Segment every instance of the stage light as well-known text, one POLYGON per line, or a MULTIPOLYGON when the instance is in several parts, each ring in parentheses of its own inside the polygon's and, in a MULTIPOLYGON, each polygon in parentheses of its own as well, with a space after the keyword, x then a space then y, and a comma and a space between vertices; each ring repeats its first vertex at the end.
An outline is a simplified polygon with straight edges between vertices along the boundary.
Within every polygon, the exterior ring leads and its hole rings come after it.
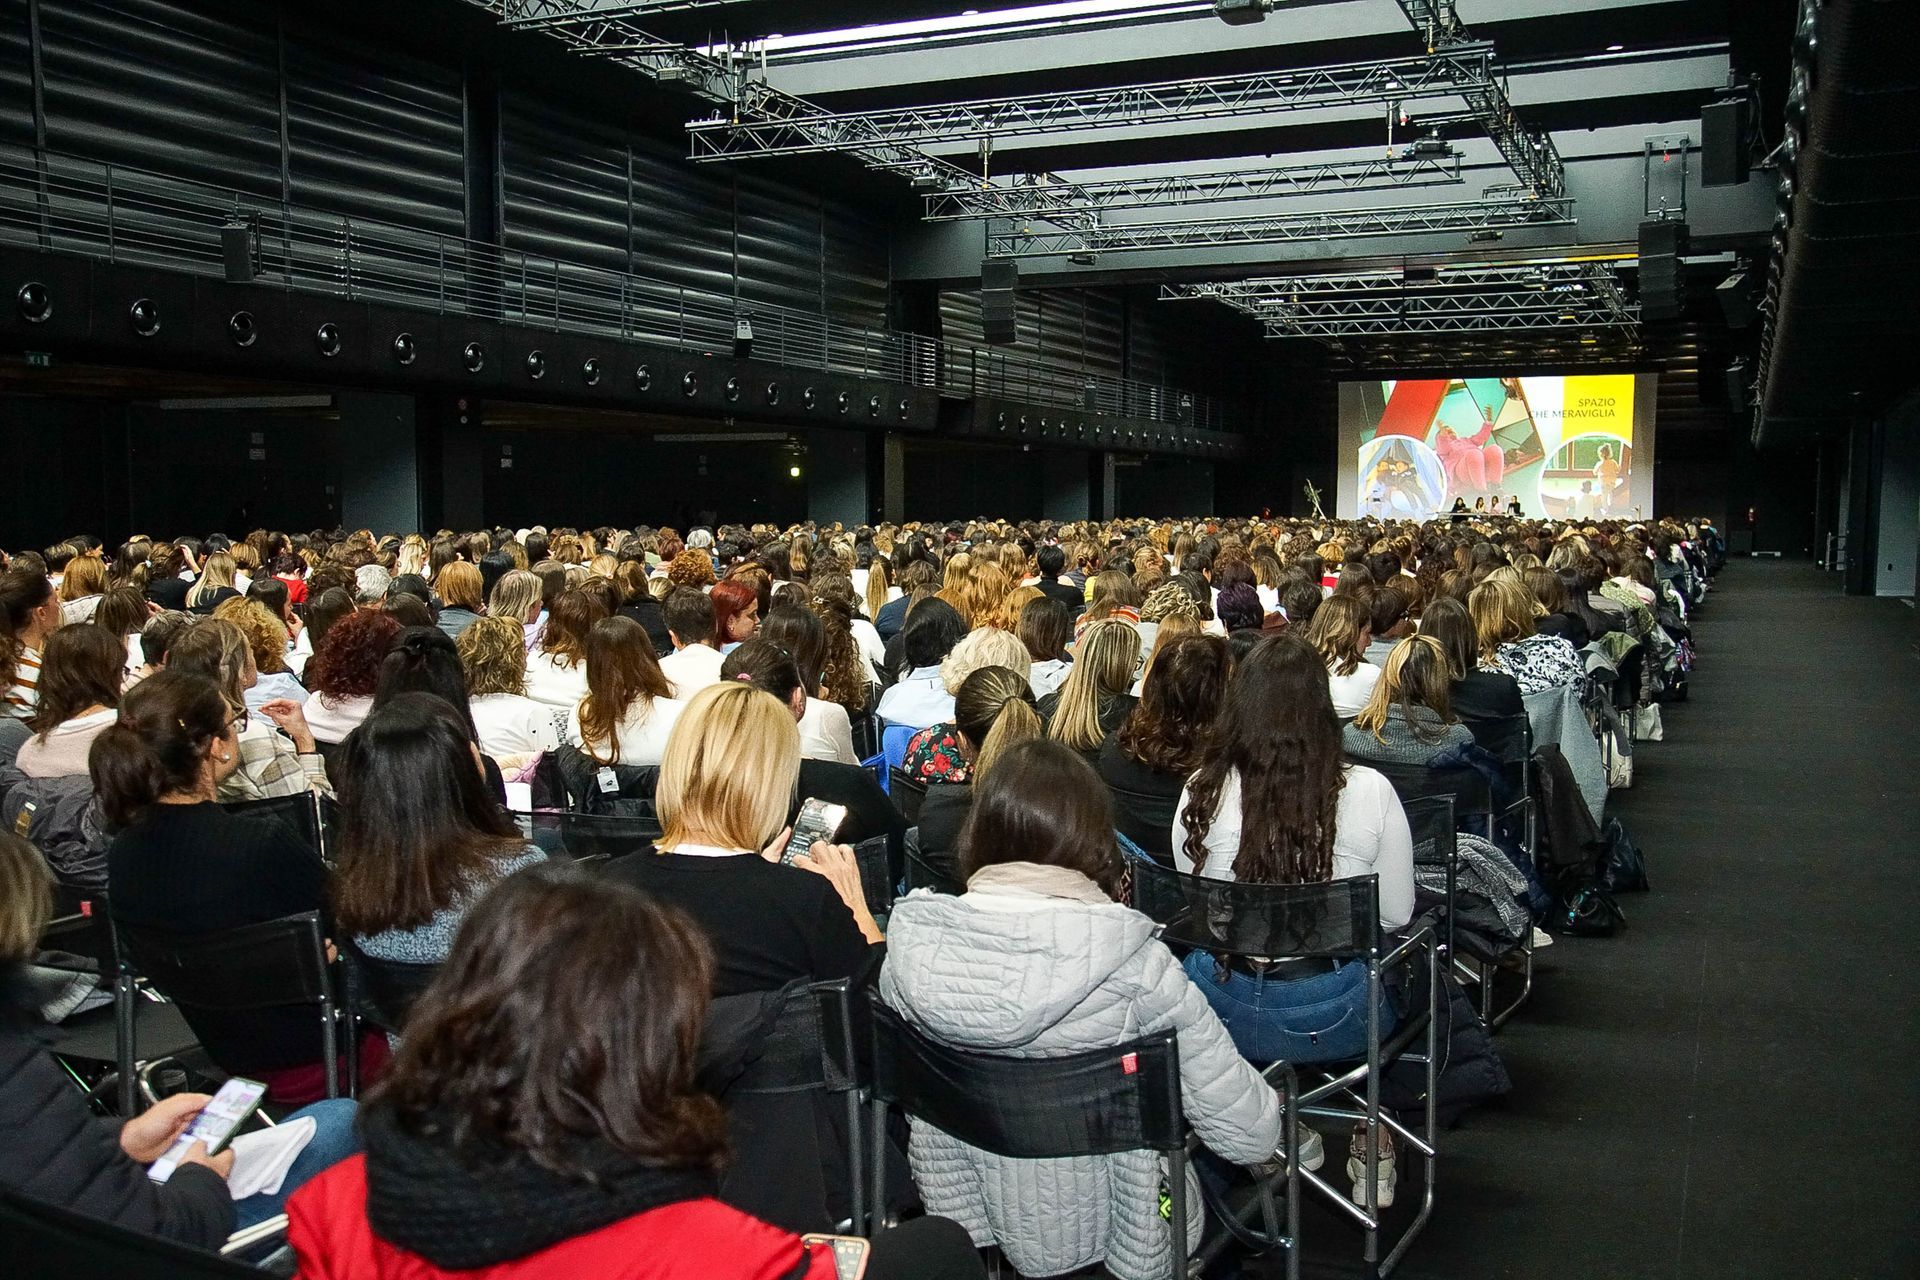
POLYGON ((404 366, 411 366, 417 357, 417 344, 413 334, 402 331, 392 340, 391 348, 397 362, 404 366))
POLYGON ((586 385, 590 387, 599 385, 602 374, 600 361, 595 357, 590 357, 583 362, 582 369, 582 378, 586 385))
POLYGON ((463 349, 462 355, 463 365, 469 373, 478 374, 485 366, 485 348, 480 342, 469 342, 463 349))
POLYGON ((789 477, 798 478, 802 475, 802 468, 798 465, 791 465, 788 470, 789 477))
POLYGON ((543 351, 536 349, 527 354, 524 362, 526 371, 530 378, 537 380, 544 378, 547 368, 547 361, 543 351))
POLYGON ((739 377, 729 377, 725 383, 723 389, 725 397, 729 402, 738 401, 742 393, 742 385, 739 377))

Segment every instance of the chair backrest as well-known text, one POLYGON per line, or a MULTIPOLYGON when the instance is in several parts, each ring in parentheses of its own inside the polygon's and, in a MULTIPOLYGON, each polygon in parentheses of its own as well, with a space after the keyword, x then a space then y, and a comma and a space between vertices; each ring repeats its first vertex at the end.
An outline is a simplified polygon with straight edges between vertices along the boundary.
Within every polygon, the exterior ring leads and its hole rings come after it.
POLYGON ((880 733, 879 722, 869 709, 863 709, 849 713, 849 728, 856 756, 864 759, 880 753, 880 733))
POLYGON ((1162 938, 1170 944, 1222 954, 1255 957, 1365 957, 1378 952, 1380 936, 1377 876, 1362 876, 1304 885, 1245 884, 1182 873, 1152 861, 1132 861, 1132 906, 1162 925, 1162 938))
POLYGON ((564 811, 540 811, 510 815, 528 840, 542 849, 550 859, 574 861, 613 859, 650 851, 663 832, 658 822, 648 817, 588 814, 564 811))
POLYGON ((1151 794, 1129 790, 1107 783, 1112 798, 1116 828, 1139 848, 1163 864, 1172 865, 1172 830, 1177 813, 1178 795, 1151 794))
MULTIPOLYGON (((851 981, 842 979, 831 982, 791 984, 780 993, 781 1004, 744 1072, 726 1091, 729 1096, 736 1093, 784 1093, 814 1090, 843 1093, 863 1085, 865 1070, 853 1040, 855 1028, 851 1013, 851 981)), ((730 1002, 752 997, 729 996, 713 1001, 716 1015, 730 1002)))
POLYGON ((318 857, 323 853, 321 814, 318 796, 309 789, 292 795, 224 804, 220 808, 237 817, 277 819, 318 857))
POLYGON ((1493 717, 1463 717, 1462 722, 1472 733, 1478 745, 1507 765, 1526 761, 1531 753, 1531 722, 1523 710, 1512 715, 1493 717))
POLYGON ((911 726, 883 722, 881 737, 881 752, 890 772, 904 763, 907 747, 912 738, 919 730, 911 726))
POLYGON ((1470 767, 1431 768, 1427 766, 1357 759, 1352 762, 1373 769, 1387 778, 1403 805, 1411 801, 1435 797, 1452 798, 1456 822, 1471 816, 1491 815, 1495 809, 1492 789, 1485 775, 1470 767))
POLYGON ((571 799, 571 809, 582 814, 636 818, 658 824, 655 796, 659 774, 658 766, 609 765, 616 786, 610 791, 601 787, 602 767, 577 748, 567 745, 547 754, 571 799))
POLYGON ((212 1253, 153 1236, 136 1233, 99 1218, 88 1217, 0 1189, 0 1238, 5 1240, 9 1275, 58 1277, 67 1280, 259 1280, 263 1272, 212 1253))
POLYGON ((888 835, 881 834, 861 841, 853 846, 856 861, 860 871, 863 889, 869 911, 877 915, 884 915, 890 910, 894 895, 888 835))
POLYGON ((185 1007, 230 1012, 315 1003, 333 998, 319 912, 311 912, 208 933, 182 934, 129 924, 116 918, 112 924, 116 954, 166 996, 185 1007))
POLYGON ((927 860, 922 851, 917 827, 909 827, 905 840, 905 887, 910 892, 917 889, 926 889, 957 896, 965 891, 965 884, 955 875, 942 871, 927 860))
POLYGON ((927 784, 915 778, 903 768, 896 765, 889 768, 889 795, 909 826, 917 823, 922 803, 927 793, 927 784))
POLYGON ((334 940, 345 967, 349 1006, 355 1014, 383 1030, 397 1034, 401 1031, 417 999, 438 973, 441 965, 384 960, 367 955, 351 938, 344 935, 334 940))
POLYGON ((872 1092, 874 1096, 976 1148, 1009 1158, 1036 1159, 1111 1154, 1142 1149, 1168 1152, 1185 1150, 1176 1036, 1170 1031, 1096 1050, 1060 1057, 1032 1058, 976 1053, 945 1046, 913 1029, 896 1012, 871 997, 872 1092))

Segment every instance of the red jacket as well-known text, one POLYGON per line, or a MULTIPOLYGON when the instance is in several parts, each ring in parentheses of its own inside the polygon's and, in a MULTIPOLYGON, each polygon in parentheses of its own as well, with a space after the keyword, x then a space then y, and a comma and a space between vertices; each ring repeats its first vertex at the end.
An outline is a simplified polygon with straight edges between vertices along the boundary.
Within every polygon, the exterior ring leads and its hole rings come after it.
MULTIPOLYGON (((292 1196, 287 1205, 290 1241, 297 1254, 301 1280, 614 1280, 835 1280, 836 1268, 829 1247, 805 1244, 796 1236, 707 1197, 650 1210, 514 1260, 470 1270, 449 1271, 375 1236, 366 1217, 365 1157, 358 1154, 320 1174, 292 1196)), ((527 1205, 527 1213, 539 1213, 539 1205, 527 1205)))

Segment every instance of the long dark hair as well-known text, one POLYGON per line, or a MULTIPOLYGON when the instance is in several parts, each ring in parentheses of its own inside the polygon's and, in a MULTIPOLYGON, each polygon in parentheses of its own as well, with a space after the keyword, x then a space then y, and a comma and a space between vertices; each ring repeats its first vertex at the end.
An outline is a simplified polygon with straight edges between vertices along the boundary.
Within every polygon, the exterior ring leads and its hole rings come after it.
POLYGON ((415 690, 384 699, 346 739, 336 782, 342 811, 333 836, 338 860, 331 879, 333 918, 337 926, 359 936, 422 926, 480 881, 493 861, 519 853, 526 844, 493 796, 474 759, 468 724, 444 698, 415 690))
POLYGON ((1478 639, 1474 624, 1465 605, 1451 596, 1442 596, 1427 605, 1420 618, 1420 633, 1430 636, 1439 643, 1447 659, 1452 681, 1461 679, 1478 668, 1478 639))
POLYGON ((797 689, 805 691, 804 676, 791 654, 772 639, 762 634, 740 645, 724 659, 720 671, 721 680, 748 683, 778 699, 785 706, 791 706, 792 693, 797 689))
POLYGON ((477 740, 477 731, 472 720, 466 678, 454 640, 435 626, 405 627, 381 663, 371 708, 378 710, 406 693, 430 693, 446 703, 462 723, 469 740, 477 740))
POLYGON ((630 617, 618 615, 597 620, 588 634, 585 653, 588 692, 578 708, 583 750, 601 764, 619 764, 618 728, 635 704, 673 696, 674 686, 663 673, 645 629, 630 617), (600 744, 605 744, 606 757, 600 755, 600 744))
POLYGON ((62 627, 49 637, 42 659, 36 711, 27 724, 42 740, 57 726, 95 704, 112 708, 119 703, 127 656, 125 638, 97 626, 84 624, 62 627))
POLYGON ((986 866, 1006 862, 1029 862, 1077 870, 1115 896, 1122 872, 1115 836, 1109 793, 1089 764, 1071 748, 1049 739, 1035 738, 1008 747, 991 770, 974 785, 969 816, 959 842, 959 865, 966 878, 986 866))
POLYGON ((0 573, 0 695, 12 688, 24 644, 19 634, 27 628, 32 612, 53 597, 53 587, 45 575, 26 569, 11 569, 0 573))
POLYGON ((388 1116, 404 1131, 427 1134, 477 1155, 505 1146, 552 1172, 590 1182, 596 1178, 596 1149, 610 1148, 646 1165, 717 1173, 724 1160, 726 1120, 720 1105, 694 1084, 695 1062, 711 991, 714 961, 704 934, 687 917, 623 883, 551 863, 514 874, 484 896, 463 922, 446 963, 418 1002, 397 1056, 362 1105, 388 1116))
POLYGON ((1191 635, 1176 637, 1155 658, 1144 681, 1141 699, 1117 732, 1116 743, 1127 756, 1147 768, 1161 773, 1186 775, 1200 765, 1226 689, 1232 664, 1228 642, 1214 636, 1191 635))
POLYGON ((1264 640, 1237 666, 1229 684, 1214 738, 1189 786, 1183 818, 1187 831, 1184 849, 1198 872, 1206 862, 1205 838, 1217 814, 1223 788, 1229 776, 1237 773, 1240 785, 1241 840, 1233 863, 1234 878, 1247 883, 1318 883, 1330 879, 1338 797, 1344 782, 1339 723, 1332 706, 1326 663, 1315 648, 1286 631, 1264 640))
POLYGON ((775 605, 762 620, 756 638, 763 638, 787 650, 799 670, 808 696, 817 696, 821 687, 826 656, 826 634, 820 618, 805 605, 775 605))
POLYGON ((119 828, 130 824, 165 794, 192 789, 198 782, 211 742, 224 736, 233 713, 221 688, 211 678, 168 668, 135 685, 121 701, 119 718, 96 737, 89 755, 91 781, 110 823, 119 828))

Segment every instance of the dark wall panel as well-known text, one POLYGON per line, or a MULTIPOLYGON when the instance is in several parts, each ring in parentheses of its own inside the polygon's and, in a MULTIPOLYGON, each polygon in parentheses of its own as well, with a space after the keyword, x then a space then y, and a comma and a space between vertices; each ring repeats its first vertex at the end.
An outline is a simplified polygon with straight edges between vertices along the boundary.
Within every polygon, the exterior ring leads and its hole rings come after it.
POLYGON ((628 158, 626 145, 614 134, 561 116, 520 95, 508 95, 502 114, 502 172, 506 241, 508 246, 616 270, 628 270, 628 158))
POLYGON ((28 7, 25 3, 0 3, 0 146, 31 147, 34 142, 30 35, 28 7))

